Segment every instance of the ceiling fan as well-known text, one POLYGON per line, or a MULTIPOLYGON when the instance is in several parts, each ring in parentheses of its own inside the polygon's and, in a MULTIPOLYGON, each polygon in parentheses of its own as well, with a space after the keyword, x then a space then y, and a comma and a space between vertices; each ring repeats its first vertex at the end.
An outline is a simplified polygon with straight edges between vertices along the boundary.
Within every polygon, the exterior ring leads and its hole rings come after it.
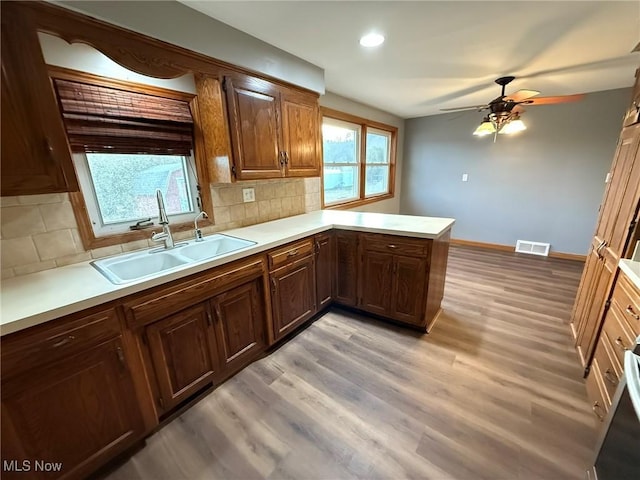
POLYGON ((490 110, 473 134, 479 136, 494 134, 494 142, 499 134, 511 134, 527 129, 519 116, 524 112, 523 105, 546 105, 579 101, 584 98, 584 94, 565 95, 533 98, 540 94, 539 91, 523 89, 509 95, 505 95, 505 87, 514 80, 515 76, 503 76, 494 81, 502 87, 501 95, 485 105, 478 105, 462 107, 441 109, 441 111, 490 110))

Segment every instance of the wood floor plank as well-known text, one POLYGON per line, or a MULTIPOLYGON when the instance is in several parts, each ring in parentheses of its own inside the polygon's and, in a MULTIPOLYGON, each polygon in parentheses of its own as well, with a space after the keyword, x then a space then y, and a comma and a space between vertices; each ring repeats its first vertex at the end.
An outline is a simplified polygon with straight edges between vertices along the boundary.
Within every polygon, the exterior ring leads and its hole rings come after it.
POLYGON ((331 310, 273 353, 243 370, 147 440, 148 445, 110 474, 109 480, 165 479, 389 479, 412 478, 430 479, 547 480, 582 479, 592 456, 597 425, 588 405, 581 368, 572 343, 568 321, 583 266, 580 262, 523 255, 463 246, 451 246, 442 314, 432 332, 428 335, 338 309, 331 310))

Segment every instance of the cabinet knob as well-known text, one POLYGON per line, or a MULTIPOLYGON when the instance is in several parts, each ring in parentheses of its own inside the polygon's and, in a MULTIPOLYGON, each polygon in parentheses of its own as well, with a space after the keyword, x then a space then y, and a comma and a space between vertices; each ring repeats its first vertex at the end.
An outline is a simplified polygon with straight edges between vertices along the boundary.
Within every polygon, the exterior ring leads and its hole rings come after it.
POLYGON ((391 249, 396 249, 398 248, 397 245, 391 244, 387 245, 387 247, 391 249))
POLYGON ((75 340, 75 337, 72 335, 70 335, 53 344, 52 347, 57 348, 61 347, 69 343, 74 340, 75 340))
POLYGON ((627 349, 627 347, 625 346, 623 341, 621 337, 620 336, 615 339, 615 343, 622 351, 626 351, 627 349))
POLYGON ((605 372, 604 376, 606 380, 610 382, 613 386, 618 385, 619 381, 616 375, 608 368, 605 372))
POLYGON ((602 406, 600 405, 598 401, 595 401, 592 407, 593 411, 600 421, 604 421, 604 410, 602 406), (599 413, 599 411, 603 411, 603 414, 599 413))
POLYGON ((290 257, 297 255, 299 252, 299 250, 297 249, 293 250, 292 250, 287 253, 287 256, 290 257))

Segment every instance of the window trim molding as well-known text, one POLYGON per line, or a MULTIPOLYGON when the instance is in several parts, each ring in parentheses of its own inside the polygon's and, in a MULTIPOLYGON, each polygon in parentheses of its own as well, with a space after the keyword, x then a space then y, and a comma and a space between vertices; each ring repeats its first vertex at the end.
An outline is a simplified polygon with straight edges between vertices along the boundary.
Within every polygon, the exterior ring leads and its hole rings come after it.
POLYGON ((347 113, 337 110, 320 106, 321 121, 324 117, 360 125, 361 129, 360 142, 360 156, 359 173, 360 177, 359 194, 360 198, 339 203, 325 204, 324 193, 324 156, 322 156, 321 183, 321 208, 330 210, 333 209, 337 210, 348 209, 389 199, 394 198, 395 194, 395 182, 398 128, 393 126, 347 113), (390 157, 389 166, 389 191, 381 194, 365 197, 366 159, 366 137, 368 128, 386 131, 391 133, 390 157))
MULTIPOLYGON (((214 213, 204 147, 204 143, 199 112, 197 95, 134 82, 119 80, 56 66, 48 65, 49 78, 59 78, 98 84, 103 86, 129 89, 136 92, 188 101, 194 122, 194 160, 199 188, 197 186, 199 197, 201 202, 200 209, 207 212, 209 218, 201 220, 199 224, 204 227, 214 225, 214 213)), ((153 228, 101 236, 95 235, 82 191, 69 192, 69 198, 73 209, 82 243, 85 250, 90 250, 150 238, 153 228)), ((193 222, 184 222, 171 225, 172 232, 183 232, 193 229, 193 222)))

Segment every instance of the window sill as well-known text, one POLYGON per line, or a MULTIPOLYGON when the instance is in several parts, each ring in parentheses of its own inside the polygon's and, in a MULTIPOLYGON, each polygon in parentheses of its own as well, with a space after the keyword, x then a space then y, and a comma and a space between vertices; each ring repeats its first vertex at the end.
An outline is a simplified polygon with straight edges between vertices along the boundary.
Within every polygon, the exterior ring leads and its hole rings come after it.
POLYGON ((389 199, 394 198, 394 194, 389 193, 366 198, 354 200, 342 203, 327 205, 323 205, 322 209, 333 210, 343 210, 350 209, 356 207, 374 203, 380 201, 389 199))
MULTIPOLYGON (((161 231, 162 225, 157 225, 141 230, 135 230, 109 235, 96 237, 87 216, 77 214, 87 208, 80 192, 70 192, 69 197, 73 207, 80 235, 84 249, 88 251, 98 248, 112 246, 142 240, 149 240, 154 231, 161 231)), ((169 224, 172 234, 194 230, 194 223, 191 221, 181 223, 169 224)), ((210 217, 209 219, 203 219, 198 222, 200 228, 214 225, 214 220, 210 217)))

